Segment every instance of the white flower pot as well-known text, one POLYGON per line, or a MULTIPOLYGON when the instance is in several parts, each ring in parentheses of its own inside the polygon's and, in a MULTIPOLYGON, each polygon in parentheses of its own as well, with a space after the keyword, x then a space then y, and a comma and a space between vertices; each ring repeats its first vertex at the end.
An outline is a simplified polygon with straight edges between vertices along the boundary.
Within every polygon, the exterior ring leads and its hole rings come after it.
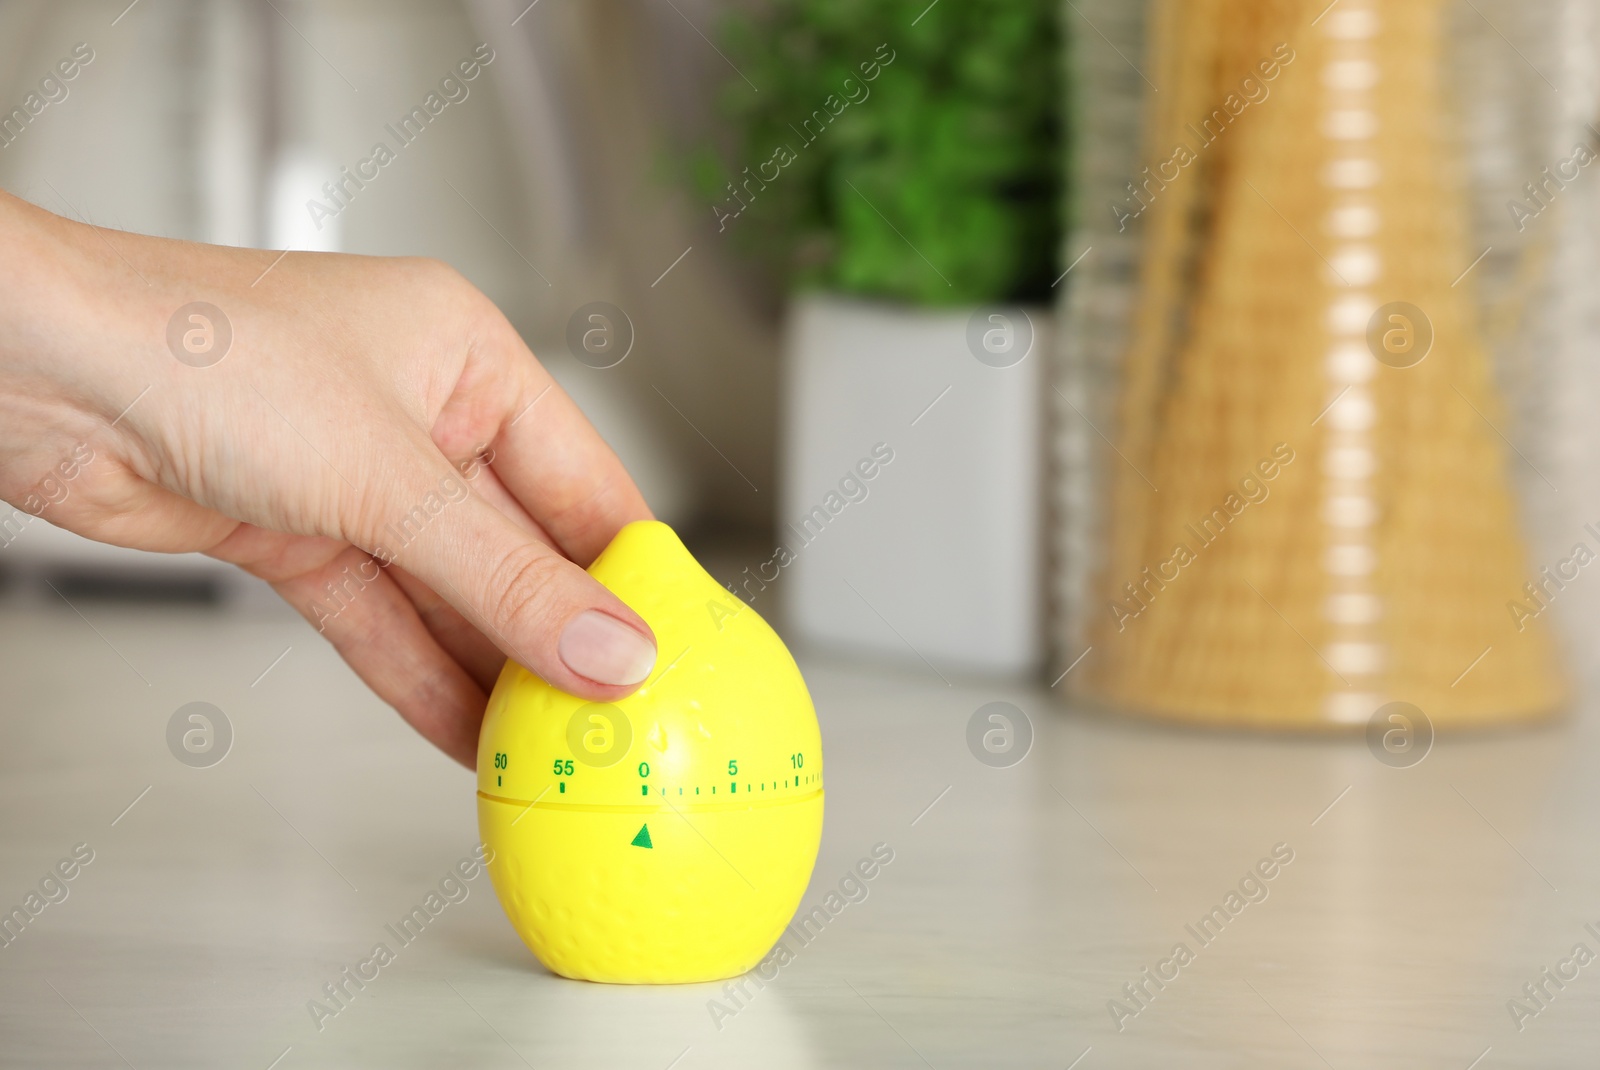
POLYGON ((1042 577, 1041 540, 1042 424, 1048 320, 1038 309, 924 310, 824 296, 797 298, 787 329, 778 540, 772 559, 747 570, 735 584, 757 607, 768 586, 781 584, 788 625, 804 640, 853 652, 903 659, 944 677, 959 670, 1021 675, 1037 668, 1041 657, 1042 577))

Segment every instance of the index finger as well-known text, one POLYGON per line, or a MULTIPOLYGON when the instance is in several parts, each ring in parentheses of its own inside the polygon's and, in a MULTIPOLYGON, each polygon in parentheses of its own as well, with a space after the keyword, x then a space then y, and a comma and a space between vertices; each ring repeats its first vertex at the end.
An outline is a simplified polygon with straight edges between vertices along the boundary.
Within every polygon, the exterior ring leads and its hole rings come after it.
MULTIPOLYGON (((483 379, 500 381, 492 399, 500 418, 491 444, 495 474, 533 519, 539 523, 568 557, 586 567, 628 522, 655 519, 639 490, 610 446, 508 325, 506 331, 481 358, 500 365, 504 375, 486 374, 483 379)), ((470 367, 463 378, 474 375, 470 367)))

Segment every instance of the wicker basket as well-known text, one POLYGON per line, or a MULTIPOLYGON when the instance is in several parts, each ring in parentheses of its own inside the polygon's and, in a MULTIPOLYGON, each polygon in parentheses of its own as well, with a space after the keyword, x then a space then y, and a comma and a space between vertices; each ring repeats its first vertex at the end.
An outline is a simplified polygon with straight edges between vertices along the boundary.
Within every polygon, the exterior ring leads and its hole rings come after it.
POLYGON ((1565 694, 1544 610, 1556 588, 1542 575, 1529 583, 1498 428, 1502 420, 1469 291, 1454 285, 1475 256, 1464 237, 1463 197, 1441 135, 1441 2, 1426 0, 1342 0, 1335 6, 1279 0, 1159 0, 1151 9, 1145 76, 1160 90, 1148 95, 1144 163, 1110 216, 1143 234, 1138 296, 1122 367, 1102 558, 1095 572, 1085 640, 1092 649, 1067 680, 1074 694, 1118 708, 1199 723, 1304 728, 1363 724, 1388 700, 1410 701, 1440 726, 1522 720, 1556 711, 1565 694))

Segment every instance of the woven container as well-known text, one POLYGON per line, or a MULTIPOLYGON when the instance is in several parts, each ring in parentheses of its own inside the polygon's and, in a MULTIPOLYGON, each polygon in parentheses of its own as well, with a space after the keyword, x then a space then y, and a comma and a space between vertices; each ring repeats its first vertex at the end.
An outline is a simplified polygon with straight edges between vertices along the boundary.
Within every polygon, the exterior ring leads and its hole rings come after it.
POLYGON ((1073 693, 1117 708, 1201 723, 1309 728, 1364 724, 1389 700, 1409 701, 1438 725, 1515 721, 1550 714, 1565 696, 1544 611, 1554 588, 1540 575, 1529 583, 1497 427, 1503 422, 1468 290, 1453 285, 1477 255, 1464 238, 1463 195, 1441 133, 1441 1, 1345 0, 1331 7, 1274 0, 1160 0, 1151 9, 1144 73, 1160 91, 1148 94, 1144 164, 1109 215, 1143 234, 1139 289, 1120 376, 1106 518, 1084 637, 1091 649, 1068 679, 1073 693))

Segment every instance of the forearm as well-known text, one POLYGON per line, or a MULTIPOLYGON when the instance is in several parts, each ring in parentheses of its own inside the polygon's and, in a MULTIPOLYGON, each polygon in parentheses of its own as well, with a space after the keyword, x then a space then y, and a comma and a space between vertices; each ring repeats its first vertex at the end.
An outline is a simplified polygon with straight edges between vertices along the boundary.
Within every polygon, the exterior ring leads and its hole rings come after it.
MULTIPOLYGON (((75 222, 0 192, 0 497, 37 515, 39 499, 55 505, 47 480, 79 479, 71 459, 91 454, 96 458, 95 483, 105 490, 110 457, 125 471, 153 483, 166 483, 183 450, 171 446, 184 437, 173 421, 205 404, 207 391, 221 404, 216 377, 206 382, 195 378, 196 368, 179 360, 168 343, 168 324, 181 307, 201 294, 233 305, 221 295, 251 271, 241 258, 265 256, 256 250, 233 250, 148 237, 75 222)), ((115 510, 120 497, 112 493, 103 504, 115 510)), ((48 518, 63 524, 62 509, 48 518)))

